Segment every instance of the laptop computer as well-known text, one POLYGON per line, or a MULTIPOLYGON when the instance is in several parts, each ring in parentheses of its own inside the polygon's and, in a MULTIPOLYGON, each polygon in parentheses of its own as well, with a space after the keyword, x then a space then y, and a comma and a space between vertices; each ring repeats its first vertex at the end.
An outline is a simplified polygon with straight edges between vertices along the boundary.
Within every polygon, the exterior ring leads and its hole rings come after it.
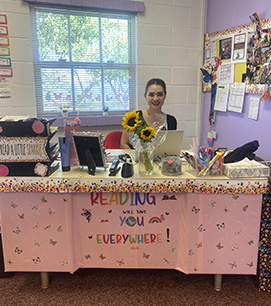
MULTIPOLYGON (((154 151, 154 160, 159 160, 159 158, 161 158, 165 156, 170 155, 180 156, 182 148, 183 137, 184 131, 182 130, 162 130, 158 132, 161 133, 166 133, 166 138, 164 142, 157 148, 154 151)), ((135 161, 138 161, 138 153, 139 152, 135 151, 135 161)))

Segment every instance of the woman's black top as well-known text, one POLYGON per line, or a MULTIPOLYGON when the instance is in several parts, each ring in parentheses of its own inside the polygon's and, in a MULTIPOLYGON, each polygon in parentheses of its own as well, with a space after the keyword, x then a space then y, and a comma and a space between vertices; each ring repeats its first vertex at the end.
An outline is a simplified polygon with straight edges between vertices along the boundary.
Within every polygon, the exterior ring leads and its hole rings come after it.
MULTIPOLYGON (((171 115, 167 114, 166 117, 167 115, 167 130, 176 130, 177 128, 177 121, 175 117, 171 115)), ((144 119, 143 116, 143 114, 141 110, 138 110, 139 116, 140 116, 140 120, 142 120, 147 126, 147 124, 144 119)))

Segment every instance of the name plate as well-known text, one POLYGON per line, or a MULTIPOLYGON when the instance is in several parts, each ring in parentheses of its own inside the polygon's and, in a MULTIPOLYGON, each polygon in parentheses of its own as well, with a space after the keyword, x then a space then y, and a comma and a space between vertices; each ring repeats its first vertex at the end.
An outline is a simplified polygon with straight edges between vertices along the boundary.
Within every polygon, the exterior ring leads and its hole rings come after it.
POLYGON ((0 137, 0 162, 23 162, 48 161, 50 160, 47 153, 45 149, 48 139, 47 137, 0 137))

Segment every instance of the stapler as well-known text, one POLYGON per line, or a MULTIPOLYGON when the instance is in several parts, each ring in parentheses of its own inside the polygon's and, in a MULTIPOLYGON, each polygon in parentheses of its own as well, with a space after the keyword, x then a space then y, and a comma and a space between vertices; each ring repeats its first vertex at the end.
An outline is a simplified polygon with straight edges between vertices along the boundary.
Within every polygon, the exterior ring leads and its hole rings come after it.
POLYGON ((119 165, 120 161, 119 159, 114 159, 111 164, 110 168, 109 169, 109 176, 114 176, 118 173, 120 169, 119 165))

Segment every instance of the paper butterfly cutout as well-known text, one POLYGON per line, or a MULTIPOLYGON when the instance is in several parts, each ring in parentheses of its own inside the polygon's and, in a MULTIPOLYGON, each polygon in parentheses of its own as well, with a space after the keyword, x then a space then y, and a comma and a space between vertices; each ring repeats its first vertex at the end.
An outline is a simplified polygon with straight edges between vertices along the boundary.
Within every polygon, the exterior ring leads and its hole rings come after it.
POLYGON ((212 81, 212 73, 209 73, 206 69, 202 68, 200 68, 200 69, 203 74, 203 80, 206 84, 207 83, 212 81))
POLYGON ((37 210, 38 209, 38 205, 34 206, 36 205, 32 205, 31 208, 33 210, 37 210))
POLYGON ((249 267, 253 267, 254 265, 252 260, 249 264, 248 262, 247 264, 249 267))
POLYGON ((143 258, 144 258, 148 259, 150 256, 150 254, 147 254, 143 253, 143 258))
POLYGON ((57 232, 62 232, 63 230, 62 226, 61 225, 57 228, 57 232))
POLYGON ((56 245, 57 241, 55 241, 52 239, 50 239, 49 243, 53 245, 54 247, 56 245))
POLYGON ((216 247, 220 250, 221 249, 225 247, 223 246, 222 246, 220 242, 219 242, 216 247))
POLYGON ((90 223, 92 215, 91 211, 83 208, 82 211, 83 209, 83 213, 81 213, 81 216, 84 216, 88 222, 89 223, 90 223))
POLYGON ((47 201, 44 196, 42 196, 41 201, 45 203, 47 202, 47 201))
POLYGON ((124 259, 123 258, 119 261, 118 259, 117 262, 119 266, 124 265, 124 259))
POLYGON ((14 232, 12 233, 19 234, 21 233, 21 230, 18 228, 20 227, 16 227, 16 229, 12 231, 14 232))
POLYGON ((107 257, 103 256, 103 254, 102 252, 99 257, 99 258, 103 260, 107 257))
POLYGON ((33 259, 33 262, 36 264, 40 263, 41 261, 40 257, 36 257, 38 258, 33 259))
POLYGON ((205 231, 207 230, 203 228, 203 224, 202 224, 198 227, 198 231, 201 232, 205 231))
POLYGON ((247 243, 250 245, 254 244, 254 241, 252 240, 247 243))
POLYGON ((221 224, 217 224, 217 228, 220 230, 225 228, 225 225, 223 221, 221 224))
POLYGON ((237 265, 237 264, 235 260, 233 263, 229 263, 229 264, 232 269, 238 266, 237 265))
POLYGON ((50 207, 48 210, 48 214, 51 216, 55 214, 55 213, 50 207))
POLYGON ((192 212, 195 212, 197 214, 200 210, 198 207, 197 209, 195 205, 194 207, 193 205, 192 212))
POLYGON ((189 249, 188 255, 190 256, 194 255, 194 253, 192 249, 189 249))
POLYGON ((163 195, 163 196, 162 200, 177 200, 175 195, 167 196, 169 195, 163 195))
POLYGON ((15 249, 16 254, 17 253, 20 254, 24 251, 23 250, 18 248, 17 246, 15 249))
POLYGON ((24 219, 24 212, 23 214, 20 215, 19 213, 18 216, 20 219, 24 219))
POLYGON ((47 230, 51 228, 51 225, 47 225, 49 226, 44 227, 44 230, 47 230))
POLYGON ((10 206, 14 208, 15 208, 19 205, 17 205, 12 202, 12 204, 10 206))
POLYGON ((246 212, 248 208, 248 205, 246 205, 241 209, 245 212, 246 212))
POLYGON ((91 258, 90 254, 86 255, 85 256, 86 259, 90 259, 91 258))
POLYGON ((169 263, 169 262, 165 256, 163 259, 168 265, 169 263))
POLYGON ((201 242, 197 244, 196 243, 197 248, 199 248, 203 246, 202 242, 201 242))

